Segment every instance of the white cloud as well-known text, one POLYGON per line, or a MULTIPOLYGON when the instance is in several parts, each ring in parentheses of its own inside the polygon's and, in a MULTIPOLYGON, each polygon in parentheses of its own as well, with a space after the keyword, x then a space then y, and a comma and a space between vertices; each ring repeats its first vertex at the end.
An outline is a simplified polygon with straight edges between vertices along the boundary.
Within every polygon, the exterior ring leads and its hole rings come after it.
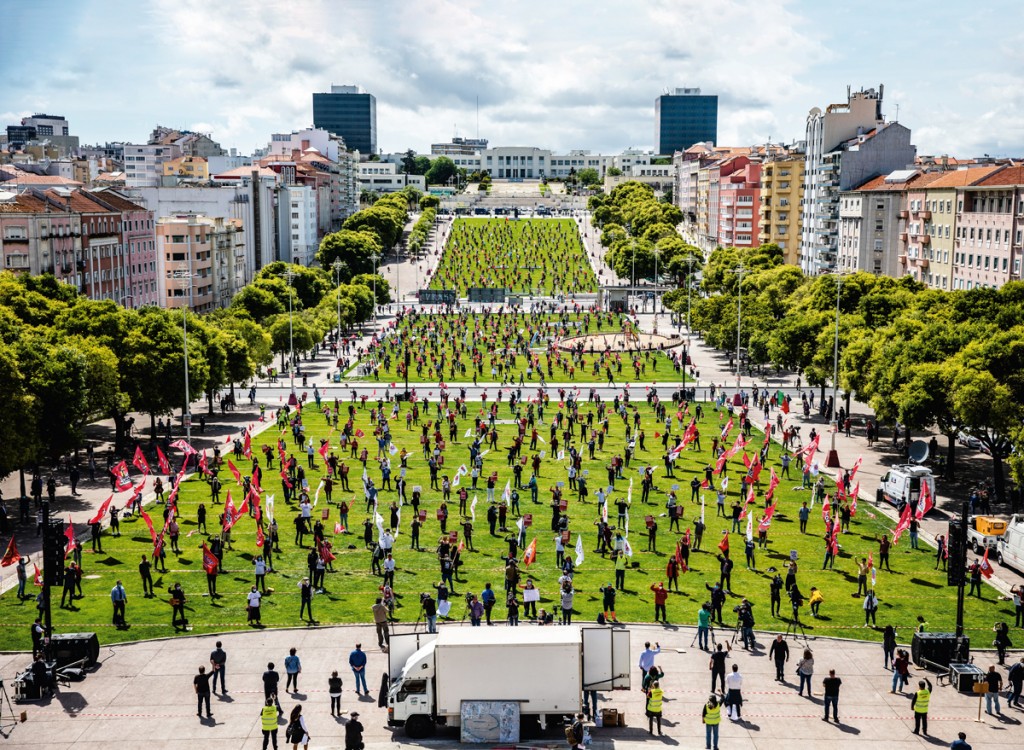
MULTIPOLYGON (((45 38, 13 35, 14 49, 0 50, 8 72, 0 82, 4 126, 30 110, 63 113, 84 142, 145 138, 155 123, 207 130, 225 146, 248 151, 265 143, 270 134, 311 125, 313 93, 336 83, 360 84, 378 98, 378 143, 384 150, 424 149, 455 134, 475 136, 479 100, 479 134, 495 143, 615 151, 628 146, 653 147, 654 100, 666 87, 695 86, 719 95, 719 144, 734 145, 801 139, 807 110, 843 99, 846 87, 887 83, 886 114, 895 116, 894 102, 923 153, 1020 153, 1024 148, 1024 67, 1019 53, 1024 37, 1009 35, 994 43, 985 28, 962 29, 946 43, 906 35, 915 15, 893 7, 890 22, 869 33, 848 34, 845 25, 858 16, 805 0, 651 0, 644 2, 429 0, 413 4, 399 0, 253 0, 212 3, 205 0, 85 0, 76 17, 53 15, 45 38), (117 54, 97 54, 97 39, 109 39, 117 54), (962 66, 963 59, 985 60, 982 66, 962 66)), ((1017 8, 1010 0, 991 0, 995 18, 1017 8)))

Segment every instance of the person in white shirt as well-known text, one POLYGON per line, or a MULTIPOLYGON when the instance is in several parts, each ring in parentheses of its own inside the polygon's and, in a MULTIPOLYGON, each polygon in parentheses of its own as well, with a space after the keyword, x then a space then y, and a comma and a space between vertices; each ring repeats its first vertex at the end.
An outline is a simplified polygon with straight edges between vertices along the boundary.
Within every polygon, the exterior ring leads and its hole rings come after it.
POLYGON ((730 712, 730 718, 734 721, 741 721, 741 714, 742 698, 741 691, 743 679, 739 672, 738 664, 734 663, 732 666, 732 671, 726 678, 726 695, 725 704, 728 708, 730 712))
POLYGON ((254 584, 247 596, 247 607, 248 621, 250 624, 254 623, 259 624, 261 620, 260 617, 260 604, 262 595, 255 584, 254 584))

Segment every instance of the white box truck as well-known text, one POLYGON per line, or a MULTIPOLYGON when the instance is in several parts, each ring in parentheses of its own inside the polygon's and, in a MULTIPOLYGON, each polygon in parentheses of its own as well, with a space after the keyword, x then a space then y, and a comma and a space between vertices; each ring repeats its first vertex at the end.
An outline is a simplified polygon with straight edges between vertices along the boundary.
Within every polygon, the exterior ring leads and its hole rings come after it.
POLYGON ((997 558, 999 563, 1014 569, 1024 574, 1024 517, 1013 515, 1007 525, 1006 530, 998 542, 997 551, 997 558))
POLYGON ((905 465, 894 465, 882 476, 876 494, 876 503, 880 505, 884 501, 891 503, 900 513, 908 502, 916 506, 920 498, 922 483, 926 483, 934 503, 935 497, 935 479, 932 473, 928 468, 917 465, 909 464, 905 465))
POLYGON ((417 740, 431 735, 436 725, 460 726, 463 703, 484 701, 517 703, 524 734, 534 727, 545 728, 548 716, 557 719, 581 711, 583 690, 629 689, 631 666, 629 635, 627 630, 596 626, 523 627, 511 628, 447 627, 438 634, 410 633, 392 635, 389 652, 388 724, 405 727, 406 735, 417 740))

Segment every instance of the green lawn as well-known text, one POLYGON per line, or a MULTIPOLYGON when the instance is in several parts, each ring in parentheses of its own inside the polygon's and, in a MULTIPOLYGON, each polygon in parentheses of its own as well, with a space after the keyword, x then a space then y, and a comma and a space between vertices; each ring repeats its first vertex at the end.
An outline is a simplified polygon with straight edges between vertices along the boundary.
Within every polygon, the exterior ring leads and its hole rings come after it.
MULTIPOLYGON (((155 575, 157 598, 143 599, 137 568, 139 557, 153 550, 142 520, 123 521, 120 539, 104 534, 102 555, 89 552, 86 530, 77 528, 87 548, 84 557, 84 596, 72 611, 53 608, 57 632, 97 631, 103 643, 171 635, 168 586, 180 580, 188 596, 188 615, 195 633, 246 628, 244 595, 253 581, 251 560, 256 551, 254 521, 244 516, 232 531, 233 549, 227 553, 217 600, 207 597, 201 555, 202 535, 185 536, 195 525, 198 502, 211 507, 208 486, 198 479, 187 482, 181 490, 182 554, 168 554, 168 573, 155 575), (111 627, 109 591, 118 577, 128 589, 128 631, 111 627)), ((799 586, 805 594, 815 585, 825 594, 821 620, 812 620, 805 606, 804 619, 809 634, 880 638, 879 631, 863 629, 862 601, 851 596, 856 587, 854 559, 878 550, 876 538, 888 528, 868 503, 862 503, 849 533, 843 535, 835 570, 821 571, 823 520, 815 506, 807 535, 799 534, 795 511, 808 493, 795 488, 800 482, 784 479, 777 490, 778 510, 770 530, 768 551, 757 550, 757 572, 745 570, 741 534, 730 535, 735 563, 732 591, 755 602, 758 628, 784 629, 786 622, 769 616, 767 568, 781 566, 794 549, 800 560, 799 586)), ((620 621, 649 621, 653 618, 652 583, 663 580, 667 558, 677 539, 663 514, 666 494, 676 482, 685 514, 681 528, 690 527, 701 508, 690 501, 689 480, 707 464, 712 436, 724 422, 710 406, 701 424, 703 451, 684 451, 677 462, 675 481, 664 477, 659 423, 645 402, 638 405, 647 444, 624 474, 635 478, 628 536, 638 568, 629 570, 617 606, 620 621), (657 469, 652 505, 642 505, 638 469, 649 460, 657 469), (643 518, 650 513, 658 520, 657 551, 648 553, 643 518)), ((907 639, 918 614, 924 615, 933 631, 953 629, 955 591, 945 586, 945 574, 934 570, 934 553, 926 548, 912 552, 906 536, 892 556, 893 573, 878 573, 879 624, 895 623, 907 639)), ((431 549, 439 531, 435 515, 441 493, 429 490, 428 472, 419 447, 419 429, 406 430, 404 408, 391 424, 395 446, 409 450, 409 490, 421 484, 428 518, 421 535, 422 553, 408 550, 411 509, 406 507, 396 544, 398 620, 411 623, 418 615, 418 594, 440 580, 437 560, 431 549)), ((327 537, 334 540, 336 572, 327 575, 327 593, 314 598, 314 614, 322 624, 368 621, 381 579, 370 574, 370 556, 359 534, 333 535, 338 510, 321 495, 314 514, 328 510, 327 537)), ((624 424, 612 415, 604 448, 583 465, 590 475, 590 503, 582 504, 569 493, 570 551, 582 533, 586 559, 577 572, 575 609, 580 620, 593 621, 600 609, 600 587, 613 580, 612 562, 595 552, 596 488, 605 483, 607 461, 624 447, 624 424)), ((276 459, 273 471, 264 472, 264 491, 275 494, 282 553, 274 557, 277 573, 267 577, 274 592, 264 599, 263 624, 270 626, 300 625, 298 588, 308 550, 293 545, 295 505, 283 503, 276 459)), ((531 504, 529 490, 522 490, 521 510, 534 514, 527 540, 537 539, 537 560, 527 571, 542 593, 541 607, 553 608, 558 587, 548 490, 567 475, 547 442, 537 446, 545 452, 540 471, 540 505, 531 504)), ((680 576, 681 592, 670 595, 667 615, 673 623, 693 624, 697 607, 708 598, 704 583, 717 579, 716 545, 726 524, 715 516, 714 492, 706 492, 708 504, 704 550, 691 554, 691 571, 680 576)), ((489 537, 486 522, 486 492, 480 483, 474 535, 475 552, 465 551, 456 591, 480 591, 488 580, 500 591, 496 613, 502 613, 502 555, 508 553, 504 535, 489 537)), ((35 610, 31 599, 20 604, 11 591, 0 598, 0 630, 3 649, 27 648, 35 610)), ((1011 608, 986 586, 984 599, 969 599, 966 620, 976 644, 988 645, 992 623, 1012 616, 1011 608)), ((484 474, 497 471, 497 498, 511 475, 505 456, 513 434, 507 402, 499 407, 498 446, 484 457, 484 474)), ((446 446, 446 474, 468 460, 468 440, 463 436, 482 407, 472 403, 467 418, 457 419, 457 441, 446 446)), ((360 533, 367 515, 360 487, 361 465, 350 458, 352 492, 333 494, 353 502, 348 527, 360 533)), ((370 475, 380 484, 368 409, 356 409, 356 427, 366 432, 360 446, 370 449, 370 475)), ((311 406, 305 410, 306 434, 315 440, 330 433, 324 417, 311 406)), ((739 497, 742 453, 729 462, 729 502, 739 497)), ((254 441, 254 452, 279 438, 273 427, 254 441)), ((238 503, 242 495, 225 468, 220 473, 238 503)), ((387 524, 387 507, 397 494, 383 490, 381 508, 387 524)), ((617 480, 613 500, 625 493, 629 480, 617 480)), ((734 624, 735 595, 726 605, 727 622, 734 624)), ((452 502, 448 529, 456 528, 458 505, 452 502)), ((207 521, 213 529, 222 506, 214 506, 207 521)), ((544 411, 548 423, 559 405, 553 400, 544 411)), ((770 465, 776 465, 780 448, 771 446, 770 465)), ((462 617, 462 599, 456 598, 453 615, 462 617)), ((148 509, 159 526, 160 505, 148 509)), ((322 462, 310 475, 315 489, 322 462)), ((538 429, 545 442, 550 437, 546 424, 538 429)), ((609 507, 609 521, 616 523, 615 507, 609 507)), ((673 422, 672 443, 677 440, 678 422, 673 422)), ((235 463, 245 472, 250 466, 244 459, 235 463)), ((761 446, 755 431, 751 451, 761 446)), ((762 492, 767 485, 768 468, 762 475, 762 492)), ((597 410, 583 403, 580 414, 597 410)), ((287 432, 289 451, 296 449, 287 432)))
POLYGON ((516 312, 505 314, 450 314, 412 315, 402 318, 395 333, 372 347, 360 363, 346 374, 346 378, 369 378, 384 382, 402 381, 406 347, 410 352, 409 381, 419 383, 435 383, 439 381, 497 383, 509 380, 517 382, 522 374, 525 384, 540 381, 536 368, 541 367, 547 381, 554 383, 605 381, 610 367, 616 381, 674 379, 678 377, 670 360, 661 352, 604 354, 600 346, 592 351, 588 345, 582 353, 575 354, 556 348, 548 354, 549 342, 600 332, 622 332, 622 315, 603 312, 566 313, 555 315, 516 312))
POLYGON ((504 288, 513 293, 532 294, 568 294, 597 292, 597 279, 588 260, 575 222, 569 219, 457 219, 454 223, 438 268, 431 280, 429 289, 455 289, 460 297, 466 296, 470 287, 504 288))

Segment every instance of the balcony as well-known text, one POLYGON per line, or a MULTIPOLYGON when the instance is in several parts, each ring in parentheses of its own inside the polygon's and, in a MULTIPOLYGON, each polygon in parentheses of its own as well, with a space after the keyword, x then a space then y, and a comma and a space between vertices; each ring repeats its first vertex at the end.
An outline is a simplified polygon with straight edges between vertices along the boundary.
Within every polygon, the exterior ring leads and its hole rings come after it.
POLYGON ((898 256, 899 264, 906 266, 908 262, 908 257, 906 253, 900 253, 898 256))
POLYGON ((930 220, 932 216, 932 212, 929 210, 923 210, 916 212, 919 218, 926 221, 930 220))
POLYGON ((920 240, 921 244, 927 245, 930 244, 931 238, 930 234, 925 234, 920 236, 920 240))
POLYGON ((908 233, 906 232, 903 232, 899 233, 899 241, 902 243, 906 244, 908 241, 908 233))
POLYGON ((898 213, 898 218, 901 219, 908 219, 909 217, 909 211, 907 210, 900 210, 898 213))

